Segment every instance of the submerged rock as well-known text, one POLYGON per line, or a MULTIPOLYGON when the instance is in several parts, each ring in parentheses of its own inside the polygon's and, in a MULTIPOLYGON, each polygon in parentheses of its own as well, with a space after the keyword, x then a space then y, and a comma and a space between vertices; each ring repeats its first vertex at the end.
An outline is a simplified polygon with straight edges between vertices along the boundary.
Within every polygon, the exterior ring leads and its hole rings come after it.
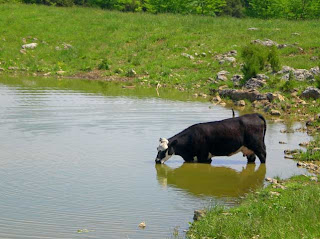
POLYGON ((146 223, 144 221, 142 222, 138 225, 140 227, 138 228, 144 229, 146 227, 146 223))

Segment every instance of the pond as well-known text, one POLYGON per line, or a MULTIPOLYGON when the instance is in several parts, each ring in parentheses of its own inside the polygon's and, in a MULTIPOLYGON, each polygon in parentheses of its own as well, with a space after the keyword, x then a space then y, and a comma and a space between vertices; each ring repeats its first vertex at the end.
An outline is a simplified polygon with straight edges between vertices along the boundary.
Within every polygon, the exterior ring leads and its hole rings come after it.
POLYGON ((284 134, 279 131, 288 127, 299 128, 299 124, 287 125, 269 122, 266 135, 267 155, 267 164, 261 166, 258 159, 254 165, 248 165, 240 153, 231 157, 215 157, 211 165, 195 164, 184 164, 182 158, 174 156, 164 165, 155 165, 156 149, 160 137, 170 137, 194 123, 219 120, 231 117, 231 110, 205 102, 188 101, 189 96, 178 92, 161 91, 160 95, 165 98, 158 98, 154 89, 122 89, 121 84, 117 84, 71 80, 39 79, 26 78, 22 79, 3 77, 0 80, 0 208, 0 238, 161 238, 171 238, 175 228, 182 234, 192 220, 194 210, 217 204, 231 206, 237 204, 241 196, 264 185, 264 178, 278 176, 286 178, 296 174, 307 173, 304 169, 297 168, 295 162, 284 158, 283 150, 297 148, 299 143, 310 139, 305 133, 284 134), (138 226, 144 220, 147 227, 142 231, 138 226), (278 144, 282 140, 289 144, 278 144))

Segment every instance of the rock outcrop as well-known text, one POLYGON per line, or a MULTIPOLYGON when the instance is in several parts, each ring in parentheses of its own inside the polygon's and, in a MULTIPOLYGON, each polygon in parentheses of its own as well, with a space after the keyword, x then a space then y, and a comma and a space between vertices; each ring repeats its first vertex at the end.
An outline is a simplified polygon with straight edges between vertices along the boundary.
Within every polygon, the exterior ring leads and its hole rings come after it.
POLYGON ((307 98, 310 98, 316 99, 320 98, 320 89, 313 87, 308 87, 301 95, 301 97, 309 99, 307 98))

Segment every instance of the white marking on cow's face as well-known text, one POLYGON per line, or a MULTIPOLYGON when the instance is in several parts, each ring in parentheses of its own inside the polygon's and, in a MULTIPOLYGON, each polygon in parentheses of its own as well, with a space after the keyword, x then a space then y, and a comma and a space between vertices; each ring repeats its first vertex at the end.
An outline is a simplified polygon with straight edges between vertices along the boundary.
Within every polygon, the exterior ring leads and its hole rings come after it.
POLYGON ((197 162, 198 160, 197 156, 194 156, 193 158, 194 162, 197 162))
POLYGON ((169 151, 168 147, 169 141, 165 138, 160 138, 159 142, 160 142, 159 146, 157 147, 158 153, 156 160, 156 162, 161 162, 163 164, 165 162, 174 155, 174 151, 173 154, 169 155, 169 151))
POLYGON ((168 150, 167 150, 164 158, 161 159, 161 164, 165 163, 168 159, 172 157, 174 154, 170 155, 168 154, 168 150))
POLYGON ((210 159, 215 156, 213 155, 209 152, 208 157, 208 159, 210 159))
POLYGON ((169 141, 165 138, 160 138, 159 142, 160 142, 159 146, 157 148, 158 152, 161 151, 166 151, 164 150, 168 149, 168 145, 169 141))

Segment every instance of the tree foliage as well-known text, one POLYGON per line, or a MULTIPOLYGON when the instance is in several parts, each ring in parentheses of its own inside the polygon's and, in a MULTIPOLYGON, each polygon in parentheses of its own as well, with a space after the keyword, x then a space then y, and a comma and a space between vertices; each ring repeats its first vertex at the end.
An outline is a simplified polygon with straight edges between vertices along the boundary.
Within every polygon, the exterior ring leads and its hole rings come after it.
MULTIPOLYGON (((14 0, 34 4, 42 4, 60 6, 68 6, 77 5, 101 7, 105 9, 136 12, 139 11, 145 11, 153 13, 168 13, 191 14, 212 15, 210 16, 223 15, 227 15, 235 17, 242 17, 246 16, 266 19, 271 18, 304 19, 312 19, 320 17, 320 0, 14 0)), ((9 0, 0 0, 0 3, 8 1, 9 0)))

